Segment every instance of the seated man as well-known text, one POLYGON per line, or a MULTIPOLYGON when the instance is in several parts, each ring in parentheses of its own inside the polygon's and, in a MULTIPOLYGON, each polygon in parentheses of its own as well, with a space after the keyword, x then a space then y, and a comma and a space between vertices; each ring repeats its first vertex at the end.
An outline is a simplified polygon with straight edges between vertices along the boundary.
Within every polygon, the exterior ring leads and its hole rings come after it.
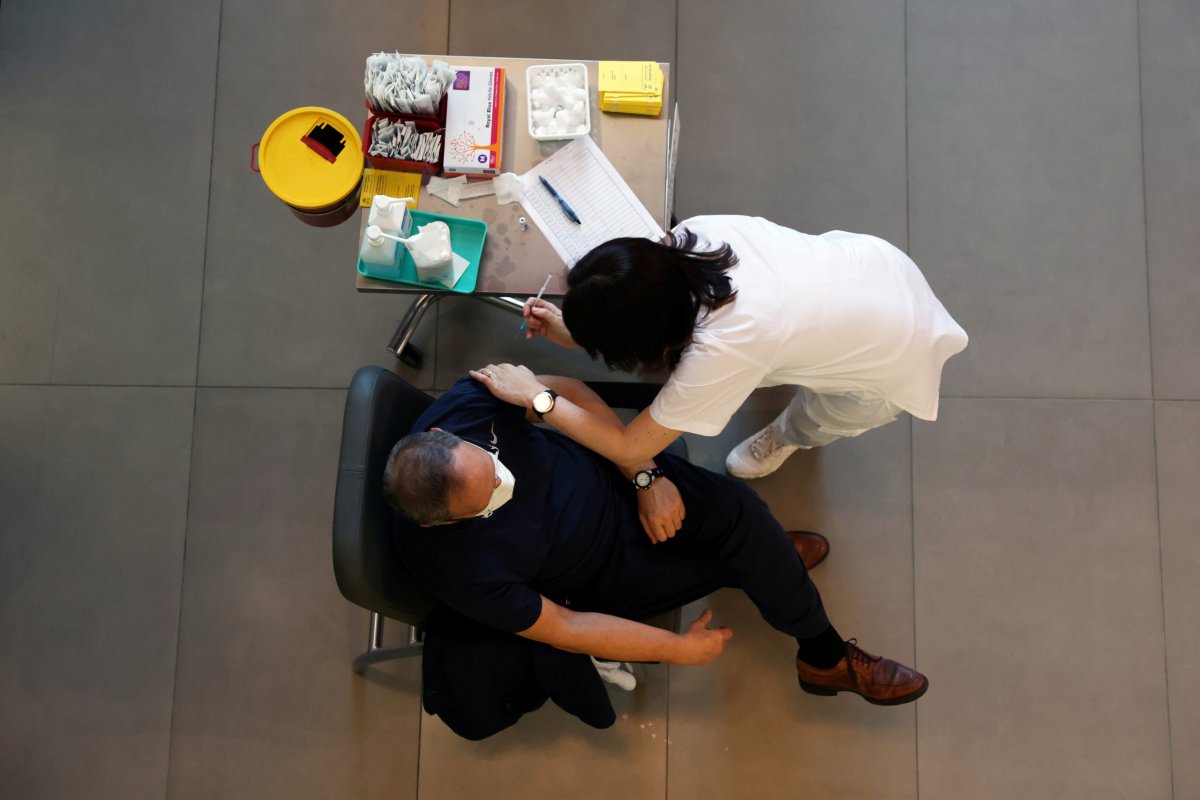
MULTIPOLYGON (((797 669, 802 690, 822 696, 851 691, 878 705, 894 705, 918 699, 929 685, 925 676, 894 661, 873 656, 842 639, 830 623, 798 550, 760 498, 742 483, 665 454, 625 472, 554 431, 535 426, 539 414, 495 399, 483 385, 466 377, 432 404, 390 454, 385 474, 385 494, 398 512, 397 547, 408 568, 440 601, 473 620, 563 649, 609 660, 705 664, 720 654, 732 633, 728 628, 710 629, 708 609, 680 635, 635 621, 681 606, 725 586, 742 587, 770 625, 798 640, 797 669)), ((587 386, 568 377, 536 376, 540 384, 594 413, 615 415, 587 386)))

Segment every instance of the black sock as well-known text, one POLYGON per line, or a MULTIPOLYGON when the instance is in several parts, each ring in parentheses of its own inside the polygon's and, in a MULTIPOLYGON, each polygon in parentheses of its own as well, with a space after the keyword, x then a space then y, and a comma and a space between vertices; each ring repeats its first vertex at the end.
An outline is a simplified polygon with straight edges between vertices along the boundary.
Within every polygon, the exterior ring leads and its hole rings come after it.
POLYGON ((797 638, 799 647, 797 655, 801 661, 817 669, 829 669, 835 666, 845 655, 845 643, 833 626, 829 625, 823 632, 814 637, 808 638, 797 638))

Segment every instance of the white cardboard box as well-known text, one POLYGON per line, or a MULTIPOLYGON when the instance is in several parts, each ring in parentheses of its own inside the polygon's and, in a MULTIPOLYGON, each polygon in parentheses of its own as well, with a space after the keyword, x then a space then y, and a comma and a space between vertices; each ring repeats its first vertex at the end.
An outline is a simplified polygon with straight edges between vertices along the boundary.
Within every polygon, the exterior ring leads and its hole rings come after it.
POLYGON ((447 94, 447 119, 443 160, 443 172, 452 175, 495 175, 502 173, 501 164, 504 101, 505 95, 505 72, 503 68, 481 67, 455 67, 456 77, 447 94))

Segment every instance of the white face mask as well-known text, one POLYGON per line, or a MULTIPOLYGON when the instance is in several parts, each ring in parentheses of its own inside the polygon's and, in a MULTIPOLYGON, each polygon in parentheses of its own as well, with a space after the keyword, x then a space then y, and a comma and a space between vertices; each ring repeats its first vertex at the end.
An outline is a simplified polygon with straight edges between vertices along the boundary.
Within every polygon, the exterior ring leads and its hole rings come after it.
POLYGON ((511 499, 515 488, 515 477, 511 472, 499 459, 497 453, 486 451, 490 455, 494 463, 496 477, 500 480, 500 485, 494 488, 492 495, 485 509, 476 516, 483 518, 487 518, 511 499))

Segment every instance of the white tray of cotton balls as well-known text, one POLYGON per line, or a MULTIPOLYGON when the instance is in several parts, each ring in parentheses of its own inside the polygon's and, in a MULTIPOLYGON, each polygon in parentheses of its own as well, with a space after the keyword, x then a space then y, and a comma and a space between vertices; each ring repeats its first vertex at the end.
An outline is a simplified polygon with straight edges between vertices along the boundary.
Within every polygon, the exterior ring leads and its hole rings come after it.
POLYGON ((590 103, 586 65, 579 63, 530 66, 527 70, 528 126, 530 136, 539 141, 574 139, 587 135, 590 131, 590 103))

